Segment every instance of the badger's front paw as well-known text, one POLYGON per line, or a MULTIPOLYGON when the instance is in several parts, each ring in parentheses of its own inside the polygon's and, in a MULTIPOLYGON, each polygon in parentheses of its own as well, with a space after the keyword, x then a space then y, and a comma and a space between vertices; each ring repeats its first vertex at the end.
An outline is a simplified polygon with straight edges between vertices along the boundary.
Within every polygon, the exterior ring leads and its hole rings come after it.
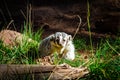
POLYGON ((73 53, 67 53, 64 57, 65 59, 70 60, 71 60, 71 61, 75 59, 75 54, 73 53))

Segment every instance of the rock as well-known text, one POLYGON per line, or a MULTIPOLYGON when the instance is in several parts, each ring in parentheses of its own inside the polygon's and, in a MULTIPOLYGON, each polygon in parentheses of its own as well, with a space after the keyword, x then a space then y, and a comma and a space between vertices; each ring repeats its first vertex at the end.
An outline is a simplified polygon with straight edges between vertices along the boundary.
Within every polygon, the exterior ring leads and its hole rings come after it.
POLYGON ((17 46, 21 44, 22 44, 23 40, 27 40, 29 42, 36 42, 30 38, 29 37, 22 34, 18 32, 11 30, 2 30, 0 33, 0 39, 3 43, 4 46, 9 46, 10 47, 17 46))

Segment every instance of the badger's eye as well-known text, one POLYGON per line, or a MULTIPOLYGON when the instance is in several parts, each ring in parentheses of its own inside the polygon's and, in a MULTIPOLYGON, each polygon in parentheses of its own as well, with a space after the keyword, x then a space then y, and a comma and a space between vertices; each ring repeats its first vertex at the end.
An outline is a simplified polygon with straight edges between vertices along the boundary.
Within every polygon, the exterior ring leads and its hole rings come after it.
POLYGON ((53 42, 55 43, 57 41, 54 40, 53 42))
POLYGON ((59 36, 62 36, 62 34, 59 34, 59 36))
POLYGON ((59 39, 59 37, 58 35, 56 39, 59 39))
POLYGON ((66 41, 64 38, 63 41, 66 41))

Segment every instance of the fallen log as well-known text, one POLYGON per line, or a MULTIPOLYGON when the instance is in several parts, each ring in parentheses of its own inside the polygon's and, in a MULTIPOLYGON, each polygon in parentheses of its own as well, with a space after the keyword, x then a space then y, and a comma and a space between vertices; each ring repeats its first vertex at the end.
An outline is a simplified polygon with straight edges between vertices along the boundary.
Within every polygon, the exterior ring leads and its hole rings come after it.
POLYGON ((1 65, 0 66, 0 79, 3 80, 19 80, 17 79, 21 80, 25 79, 26 80, 26 79, 31 80, 45 80, 43 79, 56 80, 70 79, 74 79, 84 77, 87 73, 88 75, 88 70, 85 68, 79 68, 69 67, 64 65, 60 66, 62 65, 57 66, 53 65, 17 65, 3 64, 1 65))

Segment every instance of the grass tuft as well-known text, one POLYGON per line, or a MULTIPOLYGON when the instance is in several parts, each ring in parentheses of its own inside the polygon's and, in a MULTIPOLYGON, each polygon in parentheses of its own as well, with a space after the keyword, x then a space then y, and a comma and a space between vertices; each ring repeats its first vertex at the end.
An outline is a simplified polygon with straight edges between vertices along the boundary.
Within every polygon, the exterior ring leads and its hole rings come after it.
POLYGON ((30 25, 29 24, 28 29, 26 25, 23 26, 25 27, 22 33, 23 35, 22 43, 20 45, 16 46, 15 46, 12 48, 11 48, 4 46, 2 41, 0 41, 0 64, 31 64, 36 62, 33 61, 36 56, 37 58, 38 50, 38 46, 41 39, 40 38, 42 34, 42 30, 41 29, 36 32, 33 32, 30 25))

